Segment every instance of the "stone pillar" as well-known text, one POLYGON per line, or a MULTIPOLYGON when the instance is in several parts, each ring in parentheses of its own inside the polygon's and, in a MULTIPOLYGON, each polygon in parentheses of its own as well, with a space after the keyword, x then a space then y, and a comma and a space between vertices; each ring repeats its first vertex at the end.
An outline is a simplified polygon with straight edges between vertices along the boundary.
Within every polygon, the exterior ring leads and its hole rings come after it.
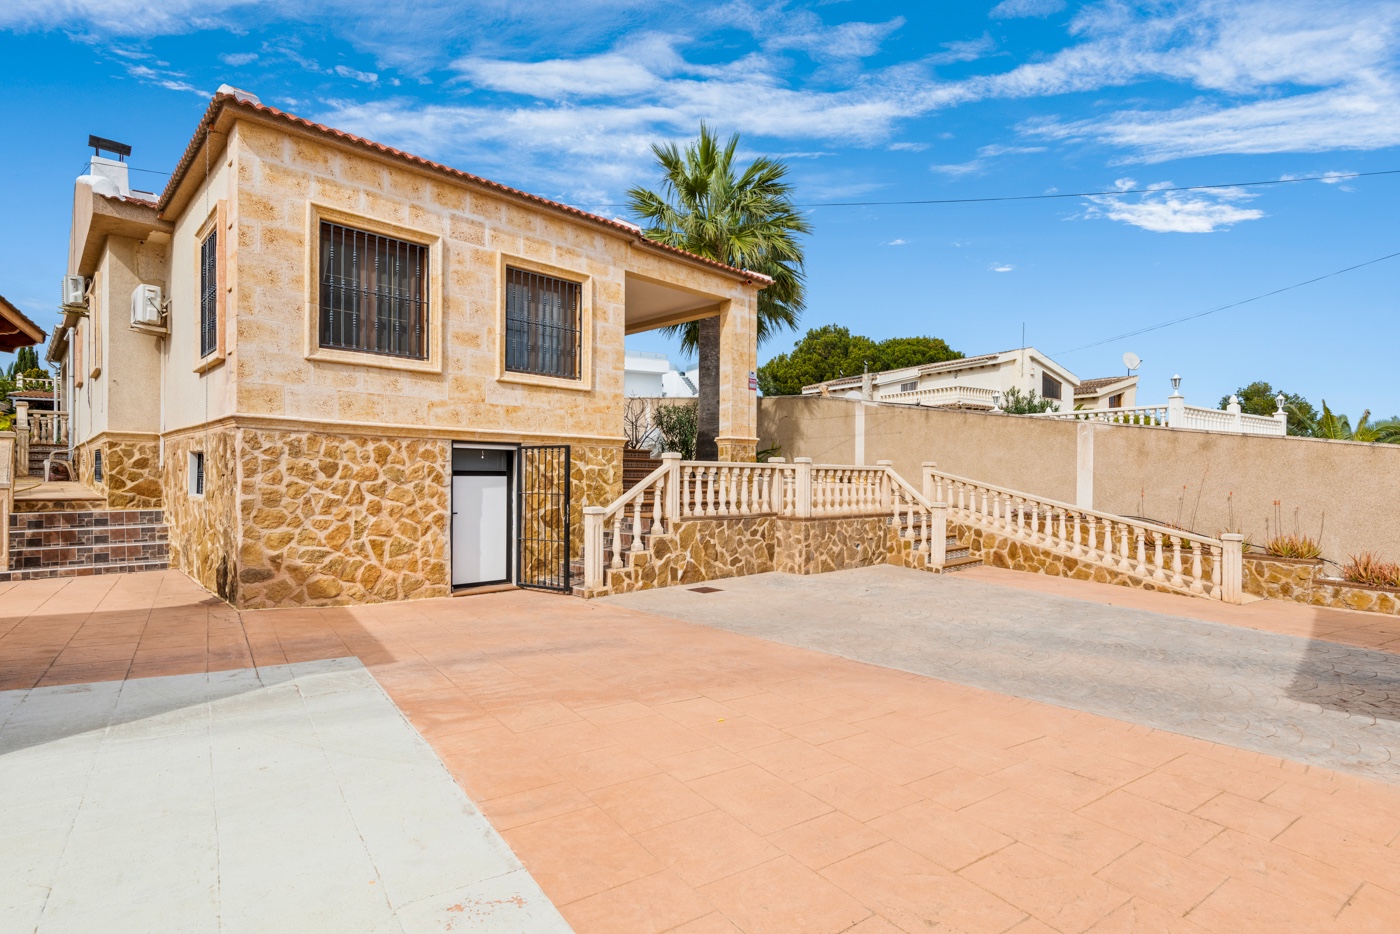
POLYGON ((11 432, 0 432, 0 570, 9 569, 10 552, 9 547, 10 515, 12 510, 13 482, 12 469, 15 453, 15 434, 11 432))
POLYGON ((674 523, 680 518, 680 501, 681 455, 676 452, 667 452, 662 454, 661 459, 666 468, 663 512, 665 527, 668 531, 676 531, 674 523))
POLYGON ((1075 504, 1082 509, 1093 509, 1094 493, 1094 425, 1088 422, 1079 422, 1077 426, 1076 497, 1075 504))
POLYGON ((946 561, 947 541, 947 504, 940 502, 931 503, 930 524, 930 549, 929 566, 931 570, 941 570, 946 561))
POLYGON ((1168 400, 1168 428, 1185 428, 1185 408, 1184 397, 1179 393, 1179 389, 1174 389, 1173 393, 1168 400))
POLYGON ((583 510, 584 560, 584 585, 587 590, 601 587, 603 583, 604 552, 604 516, 607 510, 601 506, 584 506, 583 510))
POLYGON ((757 291, 746 288, 744 298, 725 302, 719 316, 720 335, 719 384, 719 430, 717 435, 718 461, 754 463, 758 439, 756 432, 757 417, 756 386, 751 388, 751 378, 756 379, 756 349, 757 291))
POLYGON ((892 507, 892 488, 893 482, 890 475, 893 471, 893 461, 886 459, 877 460, 875 466, 884 468, 884 473, 881 478, 880 499, 880 508, 887 510, 892 507))
POLYGON ((1223 602, 1233 604, 1243 604, 1243 580, 1242 557, 1244 535, 1237 533, 1226 533, 1221 535, 1222 547, 1221 566, 1221 598, 1223 602))
POLYGON ((27 477, 29 473, 29 458, 30 424, 28 415, 29 403, 22 401, 16 401, 14 427, 15 446, 14 455, 15 475, 19 477, 27 477))
POLYGON ((1226 410, 1232 417, 1232 431, 1239 433, 1243 433, 1242 411, 1238 396, 1232 395, 1227 406, 1226 410))
POLYGON ((812 496, 811 479, 812 457, 798 457, 793 460, 795 467, 796 480, 795 485, 795 515, 799 518, 806 518, 811 516, 812 496))
POLYGON ((922 487, 922 492, 925 499, 931 503, 935 502, 936 496, 935 490, 936 486, 934 474, 936 469, 936 462, 929 461, 921 463, 922 487))

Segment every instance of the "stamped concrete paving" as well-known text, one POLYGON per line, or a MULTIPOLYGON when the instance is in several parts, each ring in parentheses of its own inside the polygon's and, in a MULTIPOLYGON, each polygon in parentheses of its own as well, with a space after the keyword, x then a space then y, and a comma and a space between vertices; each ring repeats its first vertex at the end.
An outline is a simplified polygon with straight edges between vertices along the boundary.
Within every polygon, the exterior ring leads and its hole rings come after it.
POLYGON ((349 658, 267 667, 0 692, 0 930, 8 932, 311 932, 568 931, 566 924, 501 839, 356 659, 349 658))
MULTIPOLYGON (((0 684, 22 688, 358 657, 423 735, 577 932, 1015 932, 1392 932, 1400 928, 1400 787, 1103 717, 609 605, 541 594, 514 593, 363 608, 237 613, 205 596, 176 572, 0 587, 0 684)), ((1216 605, 1173 597, 1191 612, 1216 605)))
POLYGON ((1400 661, 1394 654, 1135 609, 1022 591, 952 575, 936 577, 882 566, 809 577, 770 574, 721 582, 720 592, 701 594, 683 587, 644 591, 608 599, 613 603, 1013 695, 1057 704, 1230 745, 1400 783, 1400 661))

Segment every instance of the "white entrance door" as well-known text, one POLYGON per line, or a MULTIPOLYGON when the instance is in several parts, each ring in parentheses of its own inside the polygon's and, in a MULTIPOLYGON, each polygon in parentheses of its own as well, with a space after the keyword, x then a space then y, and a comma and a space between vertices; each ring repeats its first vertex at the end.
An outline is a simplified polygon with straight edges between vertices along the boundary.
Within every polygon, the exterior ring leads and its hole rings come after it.
POLYGON ((459 475, 452 478, 452 582, 455 587, 507 581, 509 577, 509 549, 511 541, 508 528, 508 477, 493 475, 459 475))

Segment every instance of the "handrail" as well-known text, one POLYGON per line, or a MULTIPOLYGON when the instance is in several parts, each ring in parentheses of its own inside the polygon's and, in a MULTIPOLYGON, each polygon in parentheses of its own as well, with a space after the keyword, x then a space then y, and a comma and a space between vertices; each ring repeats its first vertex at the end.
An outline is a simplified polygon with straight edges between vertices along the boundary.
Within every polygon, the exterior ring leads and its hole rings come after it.
POLYGON ((1228 533, 1216 538, 1090 509, 941 472, 926 464, 926 489, 932 489, 938 499, 946 500, 955 519, 984 528, 1002 537, 1023 540, 1027 543, 1171 589, 1234 603, 1242 601, 1242 535, 1228 533), (1190 568, 1185 567, 1183 551, 1189 549, 1190 568), (1204 568, 1206 556, 1211 560, 1208 573, 1204 568))

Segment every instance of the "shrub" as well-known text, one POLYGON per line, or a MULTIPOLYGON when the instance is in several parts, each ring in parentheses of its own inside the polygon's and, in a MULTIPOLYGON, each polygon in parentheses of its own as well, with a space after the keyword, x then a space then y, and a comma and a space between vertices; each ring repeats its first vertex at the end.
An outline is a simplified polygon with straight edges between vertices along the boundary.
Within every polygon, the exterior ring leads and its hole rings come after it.
POLYGON ((653 411, 653 423, 660 434, 666 452, 679 452, 684 460, 694 460, 697 432, 697 408, 694 403, 660 405, 653 411))
POLYGON ((1400 566, 1395 563, 1381 561, 1369 551, 1361 554, 1349 556, 1348 562, 1342 569, 1342 577, 1349 582, 1387 587, 1400 588, 1400 566))
POLYGON ((1306 559, 1315 559, 1321 556, 1320 533, 1318 539, 1300 532, 1300 508, 1295 508, 1294 529, 1291 533, 1282 532, 1281 501, 1274 501, 1275 515, 1273 526, 1273 533, 1269 535, 1269 524, 1266 518, 1266 540, 1263 546, 1265 553, 1279 557, 1306 559))

